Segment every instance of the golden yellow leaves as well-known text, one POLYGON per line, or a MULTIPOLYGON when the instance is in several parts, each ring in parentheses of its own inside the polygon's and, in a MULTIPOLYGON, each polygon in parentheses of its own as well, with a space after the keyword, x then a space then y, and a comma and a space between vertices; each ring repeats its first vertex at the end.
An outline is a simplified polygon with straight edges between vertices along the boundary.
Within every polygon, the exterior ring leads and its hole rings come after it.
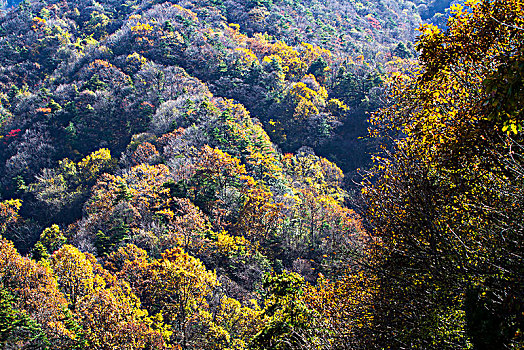
POLYGON ((141 68, 147 61, 147 59, 141 55, 135 52, 132 52, 134 53, 128 55, 126 58, 126 65, 130 65, 135 66, 141 68))
POLYGON ((145 32, 149 32, 153 30, 153 28, 149 23, 145 23, 137 22, 136 25, 135 25, 131 27, 131 31, 141 34, 145 32))
POLYGON ((324 325, 330 328, 332 332, 356 333, 356 328, 361 328, 365 326, 370 326, 373 319, 372 311, 373 305, 373 299, 377 291, 374 277, 361 271, 355 272, 348 271, 346 275, 342 276, 336 281, 329 281, 321 275, 316 286, 307 286, 304 295, 304 300, 309 307, 315 310, 321 315, 324 325))
POLYGON ((60 289, 67 298, 71 308, 75 309, 80 299, 93 293, 96 288, 105 287, 105 282, 99 276, 95 276, 92 264, 85 254, 81 252, 76 248, 70 245, 65 245, 51 257, 51 266, 58 280, 60 289))
POLYGON ((300 82, 294 83, 289 93, 290 96, 293 100, 295 107, 293 117, 299 121, 308 119, 320 113, 319 109, 326 107, 326 100, 328 96, 327 90, 317 82, 315 77, 312 75, 306 75, 300 82))
POLYGON ((37 263, 21 256, 17 252, 12 243, 0 237, 0 279, 4 288, 7 288, 16 298, 17 307, 24 310, 34 319, 38 321, 49 336, 50 340, 54 340, 62 338, 60 341, 66 341, 71 336, 63 323, 64 319, 63 309, 67 307, 67 303, 63 295, 59 292, 56 278, 47 264, 43 263, 37 263))
POLYGON ((324 158, 309 154, 300 154, 295 156, 287 153, 282 159, 282 163, 284 166, 284 170, 288 175, 290 182, 307 184, 311 191, 315 192, 320 196, 328 196, 337 202, 342 203, 345 195, 343 190, 340 188, 344 176, 342 170, 335 164, 324 158))
POLYGON ((234 350, 241 350, 248 349, 248 344, 251 337, 261 326, 264 319, 262 316, 262 311, 254 299, 250 303, 252 307, 242 305, 241 303, 234 299, 224 296, 220 301, 220 307, 214 319, 209 328, 207 335, 210 339, 212 343, 216 348, 234 350))
MULTIPOLYGON (((518 132, 522 130, 522 126, 521 124, 517 124, 516 120, 512 119, 509 119, 504 125, 502 129, 503 132, 507 132, 508 136, 511 133, 516 135, 518 132)), ((508 117, 511 117, 509 114, 508 117)))
POLYGON ((161 312, 166 323, 172 326, 173 332, 169 341, 176 344, 182 341, 187 341, 192 337, 201 336, 191 331, 195 327, 197 328, 208 321, 207 306, 206 296, 218 285, 216 274, 206 270, 204 266, 199 260, 191 257, 178 247, 162 254, 162 258, 149 263, 142 267, 142 271, 136 286, 136 290, 139 294, 143 304, 154 314, 161 312))
POLYGON ((225 256, 233 255, 237 254, 240 249, 245 251, 249 249, 249 242, 242 236, 233 236, 229 235, 226 231, 222 231, 216 234, 216 242, 213 244, 217 252, 225 256))
POLYGON ((293 114, 293 118, 298 121, 304 120, 319 114, 319 111, 317 107, 309 100, 301 96, 298 96, 298 100, 299 100, 296 106, 293 114))
POLYGON ((307 68, 307 64, 301 60, 299 52, 294 49, 283 42, 279 41, 271 46, 271 50, 272 54, 277 56, 281 59, 281 63, 285 74, 288 79, 299 76, 302 76, 307 68))
POLYGON ((303 42, 302 41, 301 45, 303 49, 300 54, 301 58, 308 66, 318 58, 321 57, 328 59, 332 57, 332 53, 327 49, 322 48, 318 46, 303 42))
POLYGON ((244 66, 249 66, 254 63, 254 62, 258 64, 258 59, 256 55, 249 49, 243 48, 236 48, 235 50, 240 56, 239 61, 240 59, 241 64, 246 65, 244 66))
MULTIPOLYGON (((512 62, 512 55, 522 52, 523 30, 514 28, 517 20, 523 18, 522 0, 494 1, 469 1, 465 4, 474 8, 452 7, 455 17, 448 22, 449 31, 443 32, 433 26, 425 26, 418 47, 422 52, 420 59, 424 71, 406 84, 393 80, 392 107, 381 111, 375 124, 379 127, 390 122, 396 139, 392 152, 385 148, 389 161, 378 158, 371 181, 362 193, 368 202, 367 212, 376 236, 381 238, 383 245, 376 249, 377 261, 381 261, 389 273, 378 288, 388 294, 381 302, 417 313, 414 302, 420 302, 421 310, 433 304, 431 321, 413 319, 412 324, 420 328, 408 342, 426 337, 428 330, 433 333, 427 343, 467 344, 469 340, 463 329, 467 326, 464 316, 469 307, 463 299, 469 292, 463 281, 475 285, 475 279, 493 278, 489 288, 499 283, 498 290, 507 293, 510 280, 518 277, 518 270, 505 265, 502 277, 493 277, 493 262, 508 259, 518 247, 505 244, 508 236, 519 237, 517 213, 508 214, 519 205, 521 182, 513 167, 520 167, 521 161, 514 158, 513 149, 521 143, 521 138, 510 136, 519 132, 520 108, 518 102, 512 107, 511 101, 518 101, 521 90, 509 89, 520 77, 521 68, 512 62), (390 276, 402 276, 403 281, 395 282, 390 276), (506 219, 500 220, 493 217, 503 212, 506 219), (454 307, 450 308, 443 300, 453 300, 454 307), (426 296, 419 295, 418 290, 428 291, 426 296), (490 114, 494 110, 500 113, 494 118, 490 114), (494 234, 503 228, 504 235, 494 234), (411 292, 414 298, 405 298, 411 292)), ((380 325, 387 333, 392 327, 396 334, 406 326, 404 322, 392 325, 393 319, 385 318, 380 325)), ((514 309, 506 313, 508 321, 519 311, 514 309)), ((517 283, 511 287, 517 294, 520 287, 517 283)), ((502 308, 512 309, 508 301, 502 308)), ((449 348, 467 348, 457 345, 449 348)))
POLYGON ((349 107, 346 105, 341 101, 337 99, 330 99, 327 103, 327 108, 331 114, 332 114, 338 117, 339 116, 348 111, 349 111, 349 107))
POLYGON ((190 18, 192 21, 197 22, 199 21, 197 16, 196 13, 177 4, 173 5, 173 7, 179 11, 186 17, 190 18))
MULTIPOLYGON (((282 176, 282 167, 280 163, 276 157, 276 153, 273 149, 263 150, 263 152, 258 151, 254 147, 248 146, 249 155, 247 157, 246 161, 254 172, 256 178, 266 182, 272 179, 280 179, 282 176)), ((268 122, 274 126, 277 124, 271 120, 268 122)))
MULTIPOLYGON (((163 340, 160 334, 149 328, 152 322, 147 317, 147 311, 140 309, 141 305, 139 299, 132 291, 128 283, 117 279, 96 263, 96 259, 89 254, 82 252, 67 244, 52 256, 50 264, 58 280, 58 286, 67 298, 75 320, 82 328, 84 338, 90 346, 97 347, 101 349, 119 348, 126 344, 133 344, 132 349, 144 348, 145 344, 152 343, 162 346, 163 340)), ((71 333, 71 337, 79 336, 71 333)))
POLYGON ((18 211, 19 211, 22 205, 22 201, 18 199, 11 199, 9 200, 5 200, 0 203, 0 234, 3 234, 9 227, 9 226, 14 224, 18 221, 19 217, 18 211))
POLYGON ((95 70, 106 68, 113 68, 114 66, 110 63, 104 60, 99 59, 95 59, 94 61, 89 64, 89 68, 95 70))
POLYGON ((111 155, 109 149, 103 148, 90 154, 81 160, 77 165, 78 170, 81 176, 84 181, 89 182, 96 180, 98 176, 104 172, 108 172, 115 166, 116 162, 115 160, 112 160, 111 155))
POLYGON ((36 31, 36 30, 41 29, 41 28, 46 26, 46 20, 42 18, 38 17, 34 17, 32 21, 33 21, 32 29, 36 31))
POLYGON ((419 29, 426 38, 430 38, 431 36, 436 35, 441 33, 441 31, 439 27, 432 24, 426 24, 422 25, 420 29, 419 29))

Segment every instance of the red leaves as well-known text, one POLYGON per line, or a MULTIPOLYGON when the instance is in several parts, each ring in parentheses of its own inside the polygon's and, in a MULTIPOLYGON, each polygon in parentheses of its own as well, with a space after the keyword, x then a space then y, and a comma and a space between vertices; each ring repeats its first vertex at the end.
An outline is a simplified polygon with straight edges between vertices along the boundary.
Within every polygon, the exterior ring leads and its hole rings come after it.
POLYGON ((5 137, 6 139, 11 138, 17 137, 21 131, 21 129, 14 129, 10 131, 5 137))
POLYGON ((3 144, 6 145, 7 145, 8 142, 11 141, 19 136, 19 134, 21 131, 21 129, 12 129, 8 134, 4 136, 4 139, 3 144))

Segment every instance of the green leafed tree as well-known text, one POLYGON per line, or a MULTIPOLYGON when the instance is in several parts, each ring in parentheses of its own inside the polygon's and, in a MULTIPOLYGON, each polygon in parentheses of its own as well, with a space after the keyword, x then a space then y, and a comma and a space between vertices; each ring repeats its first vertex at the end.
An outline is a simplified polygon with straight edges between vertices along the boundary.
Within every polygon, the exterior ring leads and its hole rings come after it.
POLYGON ((7 348, 28 349, 48 349, 48 342, 45 334, 38 323, 29 317, 23 310, 19 310, 14 307, 13 302, 14 297, 3 287, 0 290, 0 345, 3 350, 7 348))
POLYGON ((264 315, 268 317, 266 323, 262 328, 253 338, 251 344, 252 348, 261 350, 272 349, 290 350, 293 349, 311 349, 326 348, 326 344, 322 343, 323 338, 321 335, 323 330, 317 328, 318 324, 316 324, 317 316, 314 310, 309 309, 303 299, 304 290, 307 284, 300 275, 292 272, 285 272, 278 275, 267 275, 264 283, 264 287, 268 294, 266 300, 266 306, 264 310, 264 315))

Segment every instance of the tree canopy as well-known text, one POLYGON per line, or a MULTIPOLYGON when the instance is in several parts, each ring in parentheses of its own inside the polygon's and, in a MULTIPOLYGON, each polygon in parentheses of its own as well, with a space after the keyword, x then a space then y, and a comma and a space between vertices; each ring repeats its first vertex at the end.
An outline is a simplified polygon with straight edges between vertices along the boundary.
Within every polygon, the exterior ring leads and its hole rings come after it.
POLYGON ((392 136, 396 139, 384 147, 384 154, 375 157, 375 166, 363 191, 366 209, 365 221, 380 240, 375 248, 380 290, 376 304, 375 330, 379 330, 383 344, 397 344, 391 346, 418 348, 520 348, 524 342, 521 333, 524 320, 521 307, 522 285, 522 168, 521 101, 523 92, 521 75, 522 61, 524 11, 520 1, 467 1, 466 6, 454 5, 446 32, 432 25, 424 26, 417 47, 420 52, 419 65, 414 71, 392 75, 391 83, 391 105, 374 116, 375 131, 387 139, 392 136))

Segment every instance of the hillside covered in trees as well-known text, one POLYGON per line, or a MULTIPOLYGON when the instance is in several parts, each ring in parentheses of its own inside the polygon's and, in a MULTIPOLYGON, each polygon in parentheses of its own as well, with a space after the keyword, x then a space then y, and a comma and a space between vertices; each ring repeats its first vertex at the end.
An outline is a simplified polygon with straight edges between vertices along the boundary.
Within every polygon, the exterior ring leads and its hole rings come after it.
POLYGON ((518 349, 524 346, 522 188, 522 136, 524 12, 522 0, 446 1, 362 0, 187 0, 71 1, 6 1, 0 19, 0 349, 9 349, 518 349))

